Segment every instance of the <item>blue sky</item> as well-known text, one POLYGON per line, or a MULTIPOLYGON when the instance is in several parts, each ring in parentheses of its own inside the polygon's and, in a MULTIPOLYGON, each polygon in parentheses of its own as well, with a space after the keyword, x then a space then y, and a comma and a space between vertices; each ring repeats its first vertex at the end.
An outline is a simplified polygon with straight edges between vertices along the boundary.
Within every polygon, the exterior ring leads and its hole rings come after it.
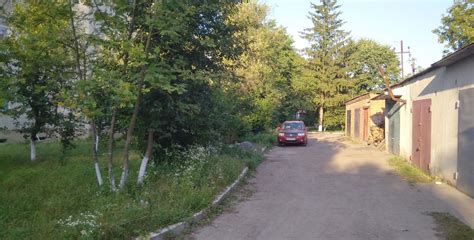
MULTIPOLYGON (((347 23, 343 27, 349 31, 353 39, 366 38, 373 39, 381 43, 395 47, 398 52, 400 48, 400 40, 404 41, 405 51, 407 46, 410 46, 412 55, 416 60, 416 64, 425 67, 438 60, 442 57, 443 45, 438 43, 436 34, 431 33, 433 29, 437 28, 440 24, 441 17, 452 4, 454 0, 339 0, 338 3, 342 12, 341 19, 347 23)), ((260 2, 265 3, 271 7, 270 18, 274 19, 281 25, 286 28, 288 33, 293 36, 295 41, 294 46, 300 48, 307 46, 307 42, 299 37, 299 32, 306 28, 311 26, 311 21, 307 18, 310 7, 310 2, 318 3, 318 0, 260 0, 260 2)), ((405 62, 405 69, 409 69, 409 63, 405 62)), ((406 60, 409 55, 405 55, 406 60)))

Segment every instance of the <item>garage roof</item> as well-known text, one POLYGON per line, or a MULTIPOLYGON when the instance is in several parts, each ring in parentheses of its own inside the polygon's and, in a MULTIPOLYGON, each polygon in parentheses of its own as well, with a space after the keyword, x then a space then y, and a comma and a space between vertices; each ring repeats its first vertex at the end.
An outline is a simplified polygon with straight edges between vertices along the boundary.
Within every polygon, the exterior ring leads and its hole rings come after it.
POLYGON ((434 63, 428 68, 407 78, 400 82, 391 86, 391 88, 396 88, 400 86, 410 82, 421 76, 434 70, 441 67, 446 67, 473 55, 474 55, 474 43, 472 43, 446 56, 440 60, 434 63))

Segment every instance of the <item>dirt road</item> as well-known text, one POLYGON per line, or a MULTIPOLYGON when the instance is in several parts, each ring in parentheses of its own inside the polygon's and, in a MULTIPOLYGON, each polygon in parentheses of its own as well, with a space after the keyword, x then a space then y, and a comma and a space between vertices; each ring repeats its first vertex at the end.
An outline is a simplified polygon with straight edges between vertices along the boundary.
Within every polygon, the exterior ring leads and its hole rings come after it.
MULTIPOLYGON (((425 212, 438 211, 449 211, 460 218, 470 218, 472 215, 457 212, 454 199, 460 198, 464 199, 462 194, 452 193, 448 186, 443 186, 440 190, 433 184, 411 186, 397 175, 385 161, 390 155, 370 149, 366 146, 340 143, 340 135, 324 134, 326 135, 314 135, 307 147, 277 147, 268 154, 267 160, 259 166, 249 185, 255 191, 248 199, 238 202, 231 211, 220 215, 209 225, 196 230, 188 237, 198 239, 262 239, 266 240, 291 239, 365 239, 437 239, 433 219, 425 212), (443 188, 449 189, 445 194, 443 188)), ((474 219, 462 219, 469 222, 474 219)))

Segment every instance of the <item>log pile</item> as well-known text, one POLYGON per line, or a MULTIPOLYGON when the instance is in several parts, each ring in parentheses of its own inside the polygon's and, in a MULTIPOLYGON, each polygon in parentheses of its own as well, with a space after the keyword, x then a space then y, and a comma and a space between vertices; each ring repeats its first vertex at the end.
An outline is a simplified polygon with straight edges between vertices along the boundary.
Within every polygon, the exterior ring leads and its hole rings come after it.
POLYGON ((368 144, 377 146, 383 141, 385 137, 384 133, 384 129, 377 126, 372 126, 370 129, 370 133, 368 139, 368 144))

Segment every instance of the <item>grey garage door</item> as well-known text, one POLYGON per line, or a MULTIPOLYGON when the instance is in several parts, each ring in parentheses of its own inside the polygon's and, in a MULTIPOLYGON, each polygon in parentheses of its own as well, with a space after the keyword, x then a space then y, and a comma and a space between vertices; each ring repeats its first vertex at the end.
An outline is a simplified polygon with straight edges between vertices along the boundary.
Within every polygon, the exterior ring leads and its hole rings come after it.
POLYGON ((472 196, 474 196, 474 87, 469 89, 461 90, 459 93, 459 98, 460 104, 458 122, 458 162, 457 166, 458 170, 458 177, 457 184, 460 189, 472 196))
POLYGON ((387 116, 389 121, 388 122, 389 126, 388 127, 388 149, 390 153, 398 155, 400 154, 400 110, 401 104, 395 103, 397 102, 387 100, 386 103, 387 114, 385 115, 387 116))
POLYGON ((354 116, 355 114, 354 119, 354 137, 358 139, 359 139, 360 135, 360 110, 358 107, 356 110, 355 108, 354 116))
POLYGON ((346 134, 347 136, 351 136, 351 110, 347 110, 346 113, 346 134))

